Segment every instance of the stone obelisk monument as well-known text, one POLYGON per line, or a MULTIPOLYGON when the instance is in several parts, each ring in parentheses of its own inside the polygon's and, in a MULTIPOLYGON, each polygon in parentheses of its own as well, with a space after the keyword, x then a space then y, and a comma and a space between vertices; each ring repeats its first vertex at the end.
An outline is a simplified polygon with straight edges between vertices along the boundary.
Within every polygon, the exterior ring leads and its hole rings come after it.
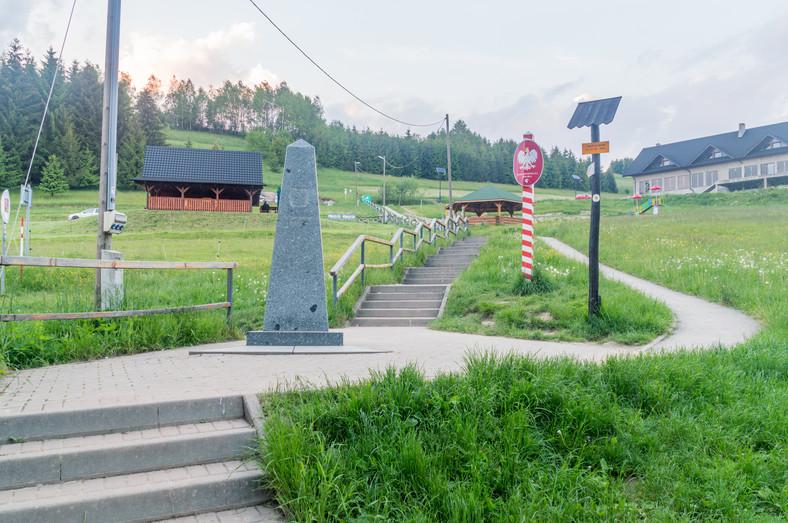
POLYGON ((287 147, 278 211, 278 216, 270 274, 267 301, 262 331, 248 331, 247 336, 247 346, 342 346, 344 335, 340 332, 329 332, 317 185, 315 148, 303 140, 299 140, 287 147))

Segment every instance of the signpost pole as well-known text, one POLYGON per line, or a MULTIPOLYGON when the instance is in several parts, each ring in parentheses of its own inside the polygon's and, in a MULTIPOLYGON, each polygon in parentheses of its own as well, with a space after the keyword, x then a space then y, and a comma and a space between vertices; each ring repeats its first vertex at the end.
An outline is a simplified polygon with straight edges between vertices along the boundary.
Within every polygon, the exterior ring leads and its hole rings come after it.
POLYGON ((530 185, 523 185, 522 218, 522 274, 528 281, 532 280, 533 260, 533 237, 534 187, 531 183, 530 185))
POLYGON ((543 156, 540 148, 533 140, 533 134, 526 133, 523 140, 515 151, 513 166, 515 178, 523 186, 522 215, 522 274, 528 281, 532 280, 533 267, 534 197, 534 185, 539 179, 543 170, 543 156))
MULTIPOLYGON (((10 220, 10 195, 8 190, 4 190, 0 199, 0 216, 2 219, 2 251, 0 251, 0 255, 7 255, 6 244, 7 222, 10 220)), ((0 294, 4 294, 5 288, 5 266, 0 266, 0 294)))
MULTIPOLYGON (((600 195, 601 191, 601 179, 600 154, 595 152, 592 156, 594 168, 594 175, 590 178, 592 196, 590 226, 589 241, 589 286, 588 315, 589 319, 598 314, 601 302, 599 294, 599 233, 601 209, 600 195)), ((599 125, 594 124, 590 126, 591 128, 591 142, 599 142, 599 125)))
MULTIPOLYGON (((0 266, 0 294, 4 294, 5 290, 5 266, 0 266)), ((5 220, 3 220, 2 231, 2 255, 4 256, 6 253, 6 230, 7 228, 5 220)))
POLYGON ((609 142, 599 142, 599 125, 608 124, 613 120, 621 100, 621 96, 611 98, 579 103, 568 125, 569 129, 580 127, 591 127, 591 143, 583 144, 582 155, 591 154, 594 172, 590 176, 592 197, 589 239, 589 279, 588 318, 589 322, 598 314, 601 304, 599 293, 599 228, 601 212, 601 176, 600 153, 609 153, 609 142))

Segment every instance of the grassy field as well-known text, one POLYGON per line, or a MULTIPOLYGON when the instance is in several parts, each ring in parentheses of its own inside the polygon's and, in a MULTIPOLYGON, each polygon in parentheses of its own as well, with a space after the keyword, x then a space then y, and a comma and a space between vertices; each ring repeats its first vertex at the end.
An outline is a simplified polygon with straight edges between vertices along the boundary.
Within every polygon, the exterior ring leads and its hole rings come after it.
POLYGON ((166 141, 167 146, 184 148, 190 140, 192 148, 203 149, 238 150, 245 150, 246 144, 245 138, 236 136, 222 134, 218 134, 202 131, 188 131, 168 128, 166 131, 167 136, 166 141))
MULTIPOLYGON (((680 200, 659 215, 605 217, 601 227, 602 262, 673 288, 738 308, 763 321, 763 332, 734 348, 613 358, 601 364, 585 364, 565 359, 545 360, 521 357, 494 357, 481 353, 468 355, 464 371, 428 380, 415 368, 377 373, 361 384, 340 383, 320 391, 306 389, 265 394, 261 400, 267 416, 267 444, 261 446, 261 458, 288 516, 297 521, 375 520, 432 521, 781 521, 788 518, 788 333, 788 259, 788 191, 780 189, 730 195, 703 195, 696 203, 680 200)), ((584 251, 588 222, 566 220, 537 224, 537 234, 554 235, 584 251)), ((612 297, 605 290, 602 303, 612 297)))
POLYGON ((486 227, 492 236, 479 256, 465 272, 454 282, 443 316, 430 324, 437 329, 519 338, 570 341, 592 340, 600 342, 611 341, 630 344, 646 343, 669 331, 674 316, 665 305, 644 296, 620 283, 602 279, 600 283, 600 292, 606 296, 599 315, 590 323, 587 314, 588 280, 588 266, 569 260, 539 242, 534 250, 534 274, 530 284, 521 276, 521 229, 517 227, 486 227))
MULTIPOLYGON (((248 330, 262 326, 277 214, 146 211, 144 191, 120 191, 117 196, 118 208, 128 215, 128 224, 123 234, 114 237, 112 248, 123 253, 125 260, 208 261, 237 261, 241 267, 234 272, 233 322, 227 325, 224 310, 129 319, 0 323, 0 367, 21 368, 239 338, 248 330)), ((22 270, 7 268, 6 293, 0 297, 0 314, 91 311, 95 272, 85 269, 29 268, 22 270)), ((53 197, 37 192, 31 215, 30 256, 94 258, 96 249, 96 217, 67 221, 67 214, 97 205, 97 191, 72 191, 53 197)), ((225 271, 162 271, 128 270, 124 273, 125 299, 120 309, 164 308, 224 301, 226 289, 225 271)), ((328 271, 360 233, 391 239, 397 227, 391 225, 353 223, 323 220, 322 229, 327 291, 332 289, 328 271)), ((407 255, 393 270, 368 270, 367 284, 399 282, 405 265, 423 263, 424 257, 437 247, 426 246, 421 253, 407 255)), ((329 321, 332 326, 342 326, 363 289, 358 283, 353 285, 336 306, 329 306, 329 321)), ((383 263, 388 260, 388 248, 371 246, 367 251, 367 263, 383 263)), ((12 231, 9 223, 9 235, 15 237, 9 248, 9 254, 19 253, 19 225, 12 231)), ((340 286, 359 262, 358 253, 341 274, 340 286)), ((340 207, 321 205, 321 213, 335 212, 340 207)))

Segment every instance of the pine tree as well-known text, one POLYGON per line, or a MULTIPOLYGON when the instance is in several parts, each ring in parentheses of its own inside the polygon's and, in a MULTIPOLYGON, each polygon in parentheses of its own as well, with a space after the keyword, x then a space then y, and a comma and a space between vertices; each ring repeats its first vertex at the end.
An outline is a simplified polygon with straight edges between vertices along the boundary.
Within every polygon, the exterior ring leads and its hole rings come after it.
POLYGON ((99 184, 99 179, 98 166, 96 158, 90 149, 86 147, 80 151, 79 162, 79 166, 77 172, 77 186, 80 188, 97 187, 99 184))
POLYGON ((65 178, 65 172, 59 161, 55 155, 50 155, 46 162, 42 173, 42 177, 39 189, 50 194, 51 196, 68 191, 68 184, 65 178))
POLYGON ((601 183, 601 188, 603 192, 617 193, 618 189, 613 173, 609 170, 602 174, 601 183))
POLYGON ((2 144, 2 140, 0 137, 0 189, 4 189, 19 186, 22 182, 24 174, 15 164, 19 162, 13 162, 11 157, 5 150, 2 144))

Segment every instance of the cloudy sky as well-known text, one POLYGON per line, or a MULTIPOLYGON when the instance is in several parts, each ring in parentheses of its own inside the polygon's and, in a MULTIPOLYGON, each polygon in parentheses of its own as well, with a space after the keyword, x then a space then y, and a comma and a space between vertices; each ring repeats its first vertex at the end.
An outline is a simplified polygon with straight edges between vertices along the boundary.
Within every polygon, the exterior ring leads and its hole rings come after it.
MULTIPOLYGON (((579 152, 581 143, 589 140, 590 131, 565 128, 578 101, 623 96, 615 121, 601 129, 602 139, 611 141, 611 151, 602 161, 636 155, 643 147, 736 130, 740 121, 751 127, 788 120, 788 0, 596 0, 531 1, 527 0, 401 0, 397 2, 289 0, 277 2, 254 0, 316 62, 358 96, 385 113, 414 124, 438 122, 447 112, 452 122, 463 119, 471 129, 491 140, 518 139, 529 130, 544 149, 556 146, 579 152)), ((263 17, 250 0, 126 0, 121 8, 120 67, 141 86, 152 73, 161 79, 166 89, 173 75, 205 87, 229 80, 249 83, 286 81, 293 90, 322 99, 326 119, 402 135, 409 127, 388 120, 358 103, 314 67, 263 17)), ((4 48, 15 37, 38 58, 50 45, 59 51, 73 0, 0 0, 0 39, 4 48)), ((64 54, 65 62, 89 60, 103 67, 107 0, 78 0, 64 54)), ((424 136, 437 127, 413 127, 411 131, 424 136)))

